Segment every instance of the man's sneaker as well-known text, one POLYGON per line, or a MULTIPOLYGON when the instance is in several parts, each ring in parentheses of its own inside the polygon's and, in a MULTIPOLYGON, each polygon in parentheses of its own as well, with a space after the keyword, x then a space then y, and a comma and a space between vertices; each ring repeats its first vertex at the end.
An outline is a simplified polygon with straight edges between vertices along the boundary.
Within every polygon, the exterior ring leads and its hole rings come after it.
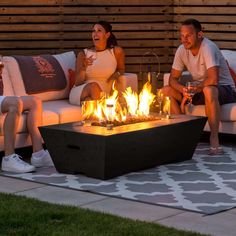
POLYGON ((5 171, 19 173, 24 173, 31 172, 35 171, 35 167, 22 160, 22 157, 17 154, 13 154, 7 157, 3 157, 2 160, 2 171, 5 171))
POLYGON ((46 150, 45 150, 43 155, 39 157, 34 157, 36 156, 32 155, 31 160, 31 164, 36 167, 50 167, 55 165, 53 163, 51 157, 48 151, 46 150))

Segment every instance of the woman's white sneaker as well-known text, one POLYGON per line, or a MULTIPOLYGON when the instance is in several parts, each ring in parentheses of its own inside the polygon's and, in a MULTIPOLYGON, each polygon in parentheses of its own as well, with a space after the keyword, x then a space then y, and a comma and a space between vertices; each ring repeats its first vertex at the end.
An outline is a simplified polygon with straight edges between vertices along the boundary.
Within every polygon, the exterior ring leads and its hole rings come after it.
POLYGON ((53 162, 49 153, 47 150, 44 150, 44 151, 43 155, 39 156, 40 157, 35 157, 34 154, 32 155, 31 160, 31 164, 36 167, 50 167, 54 166, 53 162))
POLYGON ((22 157, 17 154, 13 154, 2 158, 2 171, 5 171, 19 173, 24 173, 31 172, 35 171, 35 167, 22 160, 22 157))

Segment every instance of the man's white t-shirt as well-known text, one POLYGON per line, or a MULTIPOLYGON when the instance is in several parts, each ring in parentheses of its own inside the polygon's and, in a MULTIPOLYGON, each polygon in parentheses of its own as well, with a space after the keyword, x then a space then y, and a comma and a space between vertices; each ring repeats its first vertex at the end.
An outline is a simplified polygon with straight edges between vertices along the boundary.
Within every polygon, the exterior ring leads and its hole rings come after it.
POLYGON ((218 80, 219 85, 229 85, 236 91, 234 83, 227 65, 226 61, 221 52, 215 43, 205 37, 202 41, 198 54, 194 57, 190 50, 184 48, 183 44, 179 46, 176 52, 174 60, 172 67, 174 69, 182 72, 186 68, 192 76, 194 80, 204 80, 207 76, 207 69, 211 68, 211 67, 215 66, 219 67, 219 82, 218 80))

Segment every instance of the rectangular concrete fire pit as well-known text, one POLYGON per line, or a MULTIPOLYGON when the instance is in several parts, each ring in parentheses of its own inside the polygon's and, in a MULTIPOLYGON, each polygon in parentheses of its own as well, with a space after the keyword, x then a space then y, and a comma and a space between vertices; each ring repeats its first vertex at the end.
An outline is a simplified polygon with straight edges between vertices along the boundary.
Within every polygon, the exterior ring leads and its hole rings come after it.
POLYGON ((138 123, 115 127, 108 131, 106 127, 92 126, 81 126, 76 123, 70 123, 40 127, 40 131, 43 137, 58 172, 75 174, 76 173, 82 173, 90 177, 101 179, 109 179, 129 172, 141 170, 163 164, 191 159, 204 127, 207 119, 204 117, 197 117, 180 115, 168 120, 160 120, 138 123))

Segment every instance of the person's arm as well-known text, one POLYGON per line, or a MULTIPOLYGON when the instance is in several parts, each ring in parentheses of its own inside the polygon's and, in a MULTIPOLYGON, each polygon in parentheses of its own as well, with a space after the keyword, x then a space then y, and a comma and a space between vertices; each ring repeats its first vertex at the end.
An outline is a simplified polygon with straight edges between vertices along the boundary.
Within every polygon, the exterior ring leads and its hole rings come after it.
POLYGON ((197 92, 201 92, 202 91, 204 87, 209 86, 217 86, 218 84, 219 74, 219 70, 218 66, 214 66, 207 69, 207 78, 205 79, 197 85, 197 92))
POLYGON ((116 70, 111 76, 108 80, 108 82, 111 80, 115 80, 119 78, 119 76, 123 75, 125 72, 125 54, 124 50, 120 47, 116 46, 114 49, 114 54, 116 58, 117 62, 117 66, 116 70))
POLYGON ((181 71, 177 70, 172 68, 170 75, 169 81, 169 85, 174 89, 178 91, 182 94, 183 94, 183 90, 185 87, 179 83, 179 79, 182 73, 181 71))
POLYGON ((85 56, 84 51, 80 51, 77 57, 76 62, 75 80, 75 86, 77 86, 83 84, 85 80, 85 70, 86 72, 85 56))
POLYGON ((85 80, 85 74, 87 66, 88 66, 92 65, 93 61, 92 56, 86 58, 84 51, 80 51, 78 55, 76 60, 76 64, 75 79, 75 86, 77 86, 83 84, 85 80))

